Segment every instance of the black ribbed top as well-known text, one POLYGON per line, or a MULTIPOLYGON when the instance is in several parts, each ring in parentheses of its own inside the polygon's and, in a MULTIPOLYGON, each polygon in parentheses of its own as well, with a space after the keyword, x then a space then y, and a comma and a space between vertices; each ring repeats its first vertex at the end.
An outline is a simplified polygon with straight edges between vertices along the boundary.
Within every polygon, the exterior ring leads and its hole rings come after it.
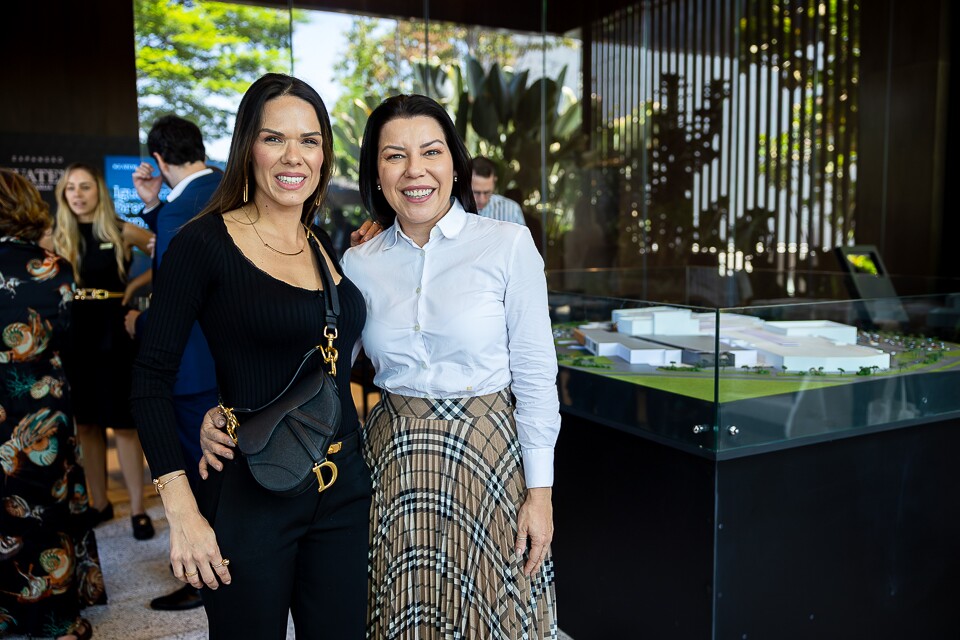
MULTIPOLYGON (((269 401, 287 385, 308 348, 324 343, 324 292, 302 289, 272 277, 249 261, 234 244, 220 215, 210 214, 187 224, 172 240, 155 279, 149 319, 133 370, 131 407, 151 472, 156 477, 186 466, 177 435, 172 391, 183 350, 194 322, 198 320, 215 361, 219 393, 227 407, 256 408, 269 401)), ((360 426, 350 390, 350 356, 363 328, 366 312, 363 296, 345 276, 337 287, 340 300, 339 336, 335 344, 340 352, 337 381, 343 408, 343 421, 339 434, 346 435, 360 426)), ((336 259, 328 234, 314 228, 327 254, 336 259)), ((312 369, 321 365, 323 360, 316 354, 307 365, 312 369)))
MULTIPOLYGON (((125 279, 121 278, 117 266, 114 244, 96 237, 93 228, 93 223, 77 222, 78 230, 83 241, 82 245, 80 263, 80 280, 77 287, 85 287, 98 288, 114 292, 124 292, 126 285, 125 279)), ((130 269, 131 259, 126 259, 125 264, 125 271, 130 269)))

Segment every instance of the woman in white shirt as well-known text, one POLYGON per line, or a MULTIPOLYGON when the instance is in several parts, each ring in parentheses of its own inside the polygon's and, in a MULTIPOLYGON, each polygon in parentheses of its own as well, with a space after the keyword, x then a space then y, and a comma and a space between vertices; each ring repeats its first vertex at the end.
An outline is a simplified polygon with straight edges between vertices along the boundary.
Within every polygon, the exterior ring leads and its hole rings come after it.
MULTIPOLYGON (((368 638, 480 638, 498 640, 557 637, 553 564, 549 549, 553 534, 552 503, 553 451, 560 423, 556 384, 557 366, 548 311, 543 262, 526 227, 476 216, 469 155, 444 108, 428 97, 405 94, 388 99, 371 113, 364 133, 360 159, 360 189, 365 205, 385 231, 346 253, 341 262, 345 274, 363 292, 368 312, 361 343, 376 368, 375 383, 384 393, 364 425, 365 454, 373 476, 368 638)), ((212 429, 209 412, 202 439, 206 462, 219 469, 214 453, 231 457, 228 438, 212 429)))
POLYGON ((556 637, 553 567, 548 548, 553 536, 552 508, 553 450, 560 423, 556 384, 557 366, 548 311, 543 262, 526 227, 475 216, 469 156, 444 108, 428 97, 408 95, 388 99, 369 116, 360 157, 360 189, 366 207, 386 231, 346 253, 342 268, 365 296, 368 314, 361 341, 376 370, 375 382, 385 393, 365 425, 365 449, 374 484, 371 530, 371 601, 368 616, 368 638, 457 637, 510 639, 556 637))

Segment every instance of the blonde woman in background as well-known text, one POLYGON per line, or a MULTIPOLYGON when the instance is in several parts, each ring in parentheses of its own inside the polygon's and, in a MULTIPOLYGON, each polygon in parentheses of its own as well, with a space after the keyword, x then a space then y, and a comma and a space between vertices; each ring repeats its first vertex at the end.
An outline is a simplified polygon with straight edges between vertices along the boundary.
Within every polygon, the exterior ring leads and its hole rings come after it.
POLYGON ((125 306, 139 288, 150 282, 150 270, 133 279, 128 278, 134 246, 148 254, 153 234, 147 230, 122 220, 116 214, 104 179, 93 166, 75 163, 68 167, 56 188, 57 210, 53 242, 56 252, 72 264, 78 290, 73 310, 70 346, 70 364, 67 373, 72 389, 73 404, 88 482, 91 505, 98 513, 97 522, 113 519, 113 507, 106 494, 106 427, 114 429, 120 466, 130 498, 133 534, 136 539, 147 539, 155 535, 152 522, 145 512, 143 501, 144 473, 143 451, 128 408, 132 364, 135 353, 134 344, 124 327, 125 306))

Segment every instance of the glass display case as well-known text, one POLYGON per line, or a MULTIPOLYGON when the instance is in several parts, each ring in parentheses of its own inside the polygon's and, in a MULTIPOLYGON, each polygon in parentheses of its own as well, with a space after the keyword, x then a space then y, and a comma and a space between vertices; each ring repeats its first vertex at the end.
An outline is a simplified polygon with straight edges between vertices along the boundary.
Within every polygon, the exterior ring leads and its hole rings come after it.
POLYGON ((573 637, 740 638, 871 638, 882 639, 959 637, 953 607, 960 593, 955 579, 960 516, 952 486, 960 440, 960 284, 943 280, 892 278, 883 285, 898 295, 871 299, 854 298, 846 273, 725 272, 702 266, 668 270, 598 270, 549 273, 550 301, 559 366, 558 387, 564 416, 555 458, 555 554, 558 570, 558 599, 566 604, 562 628, 573 637), (629 540, 614 562, 597 561, 597 540, 629 540))
POLYGON ((649 272, 606 270, 550 272, 550 305, 560 372, 558 382, 563 410, 690 451, 721 459, 960 415, 960 397, 953 391, 960 386, 960 292, 960 283, 934 279, 893 279, 893 287, 914 294, 866 300, 849 298, 845 274, 820 272, 807 274, 721 272, 715 269, 693 267, 649 272))

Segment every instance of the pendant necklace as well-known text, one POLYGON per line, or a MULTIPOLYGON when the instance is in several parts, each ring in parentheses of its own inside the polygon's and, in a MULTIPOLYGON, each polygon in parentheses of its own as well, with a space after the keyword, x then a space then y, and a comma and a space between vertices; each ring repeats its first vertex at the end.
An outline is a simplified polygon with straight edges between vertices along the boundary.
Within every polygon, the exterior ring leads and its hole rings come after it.
MULTIPOLYGON (((261 243, 267 248, 276 253, 285 256, 294 256, 302 254, 305 247, 301 247, 298 251, 292 252, 286 252, 273 247, 264 240, 257 229, 256 225, 256 221, 251 219, 247 210, 244 207, 244 212, 250 224, 261 243)), ((258 214, 257 220, 259 220, 261 216, 258 205, 254 201, 254 205, 258 214)))

